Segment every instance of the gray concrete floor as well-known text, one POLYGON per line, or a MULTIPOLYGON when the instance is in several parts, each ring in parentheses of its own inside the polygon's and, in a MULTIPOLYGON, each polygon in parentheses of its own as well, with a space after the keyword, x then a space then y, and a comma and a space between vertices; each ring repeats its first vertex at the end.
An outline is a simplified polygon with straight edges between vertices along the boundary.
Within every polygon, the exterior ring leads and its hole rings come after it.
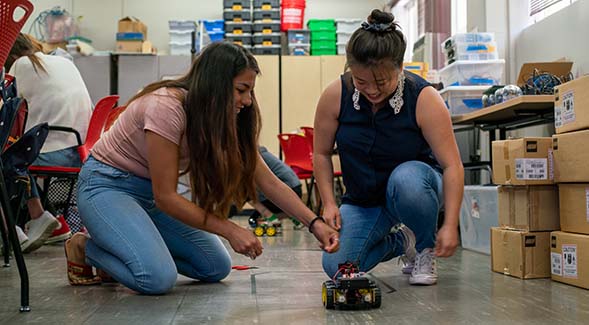
MULTIPOLYGON (((491 272, 489 256, 460 249, 454 257, 439 261, 439 285, 423 287, 409 286, 407 276, 402 275, 396 260, 380 265, 370 273, 379 283, 383 292, 381 309, 362 311, 326 311, 321 304, 321 284, 326 278, 321 269, 321 254, 312 235, 305 230, 299 231, 290 230, 290 223, 285 223, 285 229, 279 237, 263 238, 265 252, 255 262, 233 253, 234 264, 247 264, 259 267, 255 270, 233 271, 227 279, 218 284, 200 284, 180 275, 173 291, 163 296, 141 296, 119 285, 106 285, 90 287, 73 287, 67 284, 65 259, 62 246, 46 246, 26 256, 31 282, 31 313, 19 313, 19 279, 15 263, 11 268, 0 268, 0 323, 11 324, 35 323, 50 324, 313 324, 320 323, 361 324, 589 324, 589 291, 554 282, 547 279, 525 281, 491 272), (255 277, 255 290, 251 279, 255 277)), ((239 217, 236 221, 245 226, 247 219, 239 217)))

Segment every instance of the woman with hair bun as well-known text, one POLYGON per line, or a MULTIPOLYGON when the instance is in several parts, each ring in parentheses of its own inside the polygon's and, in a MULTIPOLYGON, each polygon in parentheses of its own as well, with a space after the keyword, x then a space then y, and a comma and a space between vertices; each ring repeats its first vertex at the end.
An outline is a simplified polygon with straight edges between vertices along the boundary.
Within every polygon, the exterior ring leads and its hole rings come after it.
POLYGON ((340 232, 340 249, 336 254, 323 254, 323 269, 331 277, 337 274, 339 264, 349 261, 358 263, 361 271, 368 271, 380 263, 401 255, 404 262, 403 273, 410 274, 409 283, 429 286, 437 283, 436 257, 452 256, 458 244, 457 222, 463 193, 464 172, 455 140, 449 113, 441 97, 427 81, 401 67, 407 43, 392 14, 374 9, 364 24, 353 33, 346 47, 346 72, 328 86, 319 100, 315 117, 314 170, 324 207, 324 219, 340 232), (335 142, 338 148, 346 190, 341 208, 336 206, 333 191, 333 171, 331 156, 335 142), (444 224, 437 231, 437 216, 444 205, 444 224))

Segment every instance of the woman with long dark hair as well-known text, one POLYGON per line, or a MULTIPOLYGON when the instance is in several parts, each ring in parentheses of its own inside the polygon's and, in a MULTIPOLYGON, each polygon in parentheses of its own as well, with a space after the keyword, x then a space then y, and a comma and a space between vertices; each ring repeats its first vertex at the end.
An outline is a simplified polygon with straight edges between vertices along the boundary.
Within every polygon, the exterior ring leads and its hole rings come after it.
POLYGON ((363 25, 353 33, 346 47, 346 55, 348 71, 326 88, 319 101, 315 118, 314 170, 325 209, 324 217, 329 224, 340 230, 341 246, 337 254, 323 255, 323 268, 330 277, 337 274, 339 264, 349 261, 358 263, 361 271, 368 271, 380 263, 402 255, 406 263, 403 272, 411 274, 408 281, 412 284, 431 285, 437 282, 436 257, 452 256, 458 243, 457 224, 463 189, 463 168, 455 140, 448 110, 436 90, 420 77, 403 69, 403 59, 406 47, 405 39, 390 13, 374 10, 363 25), (341 208, 336 206, 333 191, 333 173, 331 157, 335 141, 338 148, 346 190, 341 208), (445 205, 445 223, 437 232, 437 220, 441 205, 445 205))
POLYGON ((76 235, 65 244, 68 258, 68 277, 71 284, 92 284, 101 281, 91 273, 93 266, 130 288, 144 294, 163 294, 173 287, 178 273, 200 281, 214 282, 226 278, 231 268, 231 258, 218 236, 226 238, 235 252, 254 258, 262 254, 262 245, 252 232, 226 219, 231 204, 242 205, 249 199, 255 198, 257 186, 274 202, 290 215, 296 216, 309 228, 327 253, 338 249, 338 234, 304 205, 295 193, 273 175, 258 154, 258 138, 260 127, 260 114, 254 93, 255 80, 259 70, 256 59, 242 47, 227 42, 208 45, 195 60, 188 74, 176 80, 159 81, 148 86, 130 100, 126 110, 95 146, 79 177, 78 202, 80 214, 90 236, 76 235), (178 175, 189 173, 192 190, 192 202, 176 193, 178 175))

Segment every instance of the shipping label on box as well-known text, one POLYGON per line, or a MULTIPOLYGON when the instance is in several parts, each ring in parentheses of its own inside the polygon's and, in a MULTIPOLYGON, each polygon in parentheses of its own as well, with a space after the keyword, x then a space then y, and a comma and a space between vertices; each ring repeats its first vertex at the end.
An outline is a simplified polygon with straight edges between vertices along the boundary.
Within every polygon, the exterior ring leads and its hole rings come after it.
POLYGON ((548 185, 554 183, 551 176, 552 160, 549 153, 552 149, 552 138, 544 137, 536 138, 530 137, 517 139, 497 141, 493 141, 492 145, 493 165, 493 181, 495 184, 512 185, 548 185))
POLYGON ((589 289, 589 236, 580 234, 557 231, 551 233, 551 276, 553 280, 589 289))
POLYGON ((560 253, 556 253, 552 252, 551 255, 551 274, 562 276, 563 272, 562 271, 563 266, 562 265, 562 256, 560 253))
POLYGON ((585 76, 580 78, 573 80, 555 87, 555 126, 557 134, 589 128, 589 76, 585 76))
POLYGON ((559 184, 559 209, 561 230, 563 231, 576 233, 587 234, 589 235, 589 184, 559 184))
POLYGON ((560 229, 559 206, 559 195, 557 186, 507 186, 503 185, 499 187, 498 201, 499 223, 502 228, 526 231, 551 231, 560 229))
POLYGON ((548 180, 548 159, 518 158, 520 159, 515 159, 515 173, 516 179, 521 180, 548 180))
POLYGON ((564 277, 576 278, 578 277, 577 272, 577 245, 562 245, 562 252, 563 274, 564 277))
POLYGON ((589 130, 577 131, 553 135, 554 182, 561 183, 589 183, 589 168, 586 167, 589 160, 589 150, 586 150, 589 139, 589 130))

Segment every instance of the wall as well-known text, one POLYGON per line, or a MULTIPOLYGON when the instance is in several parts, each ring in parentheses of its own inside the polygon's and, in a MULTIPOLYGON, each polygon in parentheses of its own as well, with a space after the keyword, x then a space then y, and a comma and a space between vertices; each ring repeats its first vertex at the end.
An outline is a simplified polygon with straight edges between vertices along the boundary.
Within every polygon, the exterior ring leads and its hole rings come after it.
MULTIPOLYGON (((27 32, 33 20, 37 17, 39 13, 55 6, 60 6, 76 16, 82 16, 81 25, 81 35, 93 40, 94 47, 99 50, 113 50, 115 45, 115 35, 119 18, 130 15, 138 17, 148 25, 148 39, 162 52, 168 52, 168 20, 175 19, 189 19, 193 20, 204 19, 220 19, 222 15, 223 0, 175 0, 171 1, 155 0, 106 0, 96 1, 74 0, 32 0, 36 9, 22 31, 27 32)), ((372 9, 377 8, 383 9, 386 0, 307 0, 305 18, 366 18, 372 9)))
POLYGON ((521 32, 517 38, 515 44, 515 65, 519 67, 525 62, 552 61, 563 57, 574 62, 573 70, 576 75, 589 74, 589 42, 585 34, 589 29, 589 1, 578 1, 537 23, 530 26, 521 32))

